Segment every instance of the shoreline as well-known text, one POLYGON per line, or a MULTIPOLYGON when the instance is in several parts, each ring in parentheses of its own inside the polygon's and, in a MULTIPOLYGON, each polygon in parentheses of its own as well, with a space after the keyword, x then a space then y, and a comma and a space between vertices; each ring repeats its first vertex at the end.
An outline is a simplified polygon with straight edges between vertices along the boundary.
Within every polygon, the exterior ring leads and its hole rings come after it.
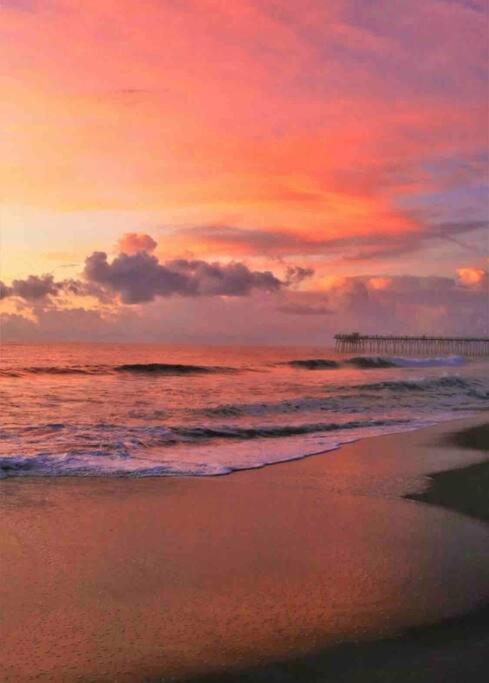
MULTIPOLYGON (((422 683, 457 683, 468 674, 474 683, 485 680, 489 647, 489 601, 479 607, 457 616, 410 628, 396 636, 367 642, 346 642, 300 659, 270 663, 264 667, 240 671, 219 673, 182 679, 179 683, 264 683, 269 680, 278 683, 322 683, 326 681, 350 683, 381 683, 388 680, 422 683), (411 666, 410 673, 406 673, 405 668, 411 666), (440 656, 444 657, 440 667, 440 656), (450 654, 448 648, 454 648, 450 654)), ((489 421, 459 430, 452 430, 439 443, 487 453, 484 461, 426 475, 428 486, 424 492, 404 494, 403 499, 446 508, 456 514, 467 515, 485 523, 489 522, 489 421)), ((455 426, 459 420, 452 420, 448 423, 455 426)), ((158 683, 159 679, 155 679, 150 683, 158 683)))
POLYGON ((384 437, 397 436, 401 437, 406 434, 414 433, 448 425, 479 419, 479 412, 468 416, 457 417, 421 425, 411 425, 407 422, 406 427, 377 433, 358 436, 342 442, 328 449, 324 449, 287 458, 230 470, 211 474, 185 474, 175 473, 153 474, 134 474, 130 472, 123 472, 96 474, 38 474, 0 475, 0 481, 14 481, 20 479, 29 481, 48 480, 71 480, 76 481, 82 479, 105 481, 112 479, 163 479, 167 478, 188 479, 210 479, 226 477, 242 473, 258 471, 277 466, 282 466, 288 463, 298 462, 312 458, 324 456, 370 439, 378 439, 384 437))
POLYGON ((435 505, 443 506, 456 512, 470 516, 488 523, 489 516, 489 422, 478 427, 470 427, 447 436, 447 445, 453 445, 468 449, 488 452, 487 461, 466 466, 462 468, 444 471, 429 475, 430 485, 426 492, 409 494, 405 498, 435 505))
MULTIPOLYGON (((445 434, 487 421, 480 415, 419 430, 366 438, 326 453, 255 470, 236 471, 233 477, 84 478, 14 478, 0 481, 0 503, 6 510, 0 553, 10 561, 1 563, 5 633, 4 680, 19 683, 36 680, 79 682, 234 681, 318 681, 373 682, 382 679, 368 676, 389 665, 390 679, 405 683, 398 670, 435 646, 441 658, 454 657, 461 642, 472 650, 471 661, 476 663, 489 619, 489 608, 480 608, 482 599, 489 599, 489 590, 480 590, 489 565, 481 554, 480 565, 468 560, 489 547, 485 525, 403 497, 423 492, 431 473, 485 460, 481 452, 442 443, 445 434), (33 643, 22 638, 26 628, 34 635, 33 643), (439 588, 446 562, 451 569, 439 588), (324 607, 329 604, 332 610, 325 621, 324 607)), ((465 651, 450 666, 469 661, 465 651)))
MULTIPOLYGON (((175 679, 175 683, 276 683, 384 683, 392 681, 399 683, 458 683, 465 679, 473 683, 485 683, 487 674, 487 656, 489 641, 489 603, 468 613, 431 624, 410 628, 398 636, 378 640, 358 642, 345 642, 319 653, 313 653, 303 658, 271 663, 258 668, 175 679)), ((167 680, 161 677, 150 678, 137 679, 137 683, 161 683, 167 680)))

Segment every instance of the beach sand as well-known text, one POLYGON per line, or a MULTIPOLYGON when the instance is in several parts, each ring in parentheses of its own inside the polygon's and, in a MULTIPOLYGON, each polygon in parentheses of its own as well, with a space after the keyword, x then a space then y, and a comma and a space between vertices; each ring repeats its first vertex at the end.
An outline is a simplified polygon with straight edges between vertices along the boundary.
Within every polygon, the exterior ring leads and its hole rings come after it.
MULTIPOLYGON (((413 494, 407 497, 412 499, 445 506, 462 513, 489 522, 489 465, 486 461, 469 466, 461 470, 456 469, 438 473, 432 475, 429 489, 419 494, 413 494)), ((448 434, 444 440, 447 445, 471 449, 484 452, 489 452, 489 424, 481 424, 448 434)))
MULTIPOLYGON (((469 613, 409 629, 392 638, 381 638, 374 642, 345 643, 308 656, 258 667, 251 667, 247 670, 191 678, 191 683, 246 683, 271 681, 286 683, 305 681, 312 683, 389 683, 393 680, 397 683, 477 683, 486 681, 489 664, 489 602, 469 613)), ((432 473, 428 478, 428 486, 423 492, 407 494, 406 498, 444 507, 489 522, 489 423, 477 419, 468 425, 444 425, 441 430, 422 430, 420 444, 438 448, 445 446, 453 453, 459 449, 470 449, 477 452, 477 459, 483 456, 483 461, 446 471, 432 473)))
POLYGON ((480 681, 488 662, 489 636, 489 530, 483 522, 433 505, 421 504, 421 500, 454 507, 477 517, 476 498, 484 505, 484 495, 472 495, 473 483, 488 474, 480 427, 488 420, 481 416, 414 432, 367 439, 323 455, 219 478, 99 479, 22 479, 1 481, 0 589, 2 651, 0 681, 33 681, 186 681, 480 681), (461 486, 446 485, 447 475, 429 474, 469 466, 449 473, 461 486), (401 499, 408 494, 419 500, 401 499))

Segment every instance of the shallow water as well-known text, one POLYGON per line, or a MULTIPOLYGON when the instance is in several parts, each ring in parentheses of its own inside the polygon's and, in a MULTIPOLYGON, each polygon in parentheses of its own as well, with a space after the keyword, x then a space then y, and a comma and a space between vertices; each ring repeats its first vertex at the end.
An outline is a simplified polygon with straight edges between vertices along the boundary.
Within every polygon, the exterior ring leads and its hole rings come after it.
POLYGON ((3 654, 0 675, 3 681, 114 681, 173 680, 195 673, 246 666, 303 655, 343 641, 373 639, 402 632, 406 628, 463 613, 489 599, 489 535, 486 525, 441 509, 390 497, 407 490, 421 473, 449 464, 460 465, 482 454, 435 446, 437 436, 413 433, 376 440, 371 439, 340 451, 262 470, 214 478, 49 478, 0 481, 0 509, 3 521, 0 554, 9 560, 0 563, 3 654))
POLYGON ((341 355, 324 348, 277 348, 171 347, 159 345, 75 344, 51 345, 10 345, 1 348, 0 397, 3 408, 0 425, 0 476, 126 475, 139 476, 224 474, 235 470, 253 468, 331 449, 358 438, 395 431, 406 431, 489 407, 489 364, 487 360, 468 360, 455 356, 422 359, 341 355))

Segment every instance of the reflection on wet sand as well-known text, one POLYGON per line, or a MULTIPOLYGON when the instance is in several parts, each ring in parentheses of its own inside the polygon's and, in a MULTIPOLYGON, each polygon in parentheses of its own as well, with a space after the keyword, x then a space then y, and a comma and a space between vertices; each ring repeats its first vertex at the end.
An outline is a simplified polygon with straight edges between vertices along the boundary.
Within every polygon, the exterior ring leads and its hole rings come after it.
POLYGON ((472 609, 489 597, 489 534, 485 525, 445 510, 398 499, 397 495, 413 486, 424 487, 419 476, 446 464, 480 459, 480 453, 432 447, 433 438, 447 430, 446 424, 423 432, 369 439, 324 456, 215 479, 92 480, 11 480, 2 482, 1 503, 5 509, 0 552, 9 560, 1 564, 3 635, 2 675, 5 680, 30 681, 43 671, 48 680, 135 681, 137 676, 157 676, 162 680, 296 657, 344 640, 377 638, 472 609))

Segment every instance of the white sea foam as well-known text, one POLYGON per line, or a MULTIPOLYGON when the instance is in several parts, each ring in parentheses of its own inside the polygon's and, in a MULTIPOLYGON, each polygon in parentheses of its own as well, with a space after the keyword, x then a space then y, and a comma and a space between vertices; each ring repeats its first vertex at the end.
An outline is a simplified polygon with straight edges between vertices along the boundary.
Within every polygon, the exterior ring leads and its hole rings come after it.
POLYGON ((457 355, 452 355, 452 356, 424 358, 416 358, 394 357, 388 359, 397 367, 407 367, 405 368, 414 367, 457 367, 462 365, 466 362, 463 356, 457 355))
POLYGON ((25 456, 6 457, 0 458, 0 478, 19 477, 83 477, 112 476, 143 477, 172 476, 219 476, 241 470, 258 469, 268 465, 286 462, 334 450, 345 444, 367 437, 412 430, 435 423, 443 419, 448 419, 448 415, 439 415, 429 420, 423 419, 414 420, 408 423, 391 421, 376 424, 372 423, 331 433, 316 432, 290 436, 285 439, 280 437, 261 439, 252 442, 246 441, 233 442, 231 446, 218 442, 211 445, 200 445, 193 449, 175 449, 165 453, 161 448, 152 453, 151 457, 144 457, 144 453, 136 451, 132 454, 123 444, 111 450, 102 449, 98 450, 74 451, 67 453, 42 453, 25 456))

